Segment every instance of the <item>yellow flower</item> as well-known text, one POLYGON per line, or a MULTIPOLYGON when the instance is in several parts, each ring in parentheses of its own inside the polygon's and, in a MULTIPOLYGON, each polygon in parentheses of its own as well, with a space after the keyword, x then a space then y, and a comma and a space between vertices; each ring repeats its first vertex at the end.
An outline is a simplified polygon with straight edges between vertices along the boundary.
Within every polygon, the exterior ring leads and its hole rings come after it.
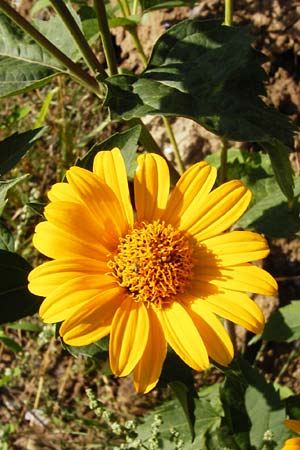
POLYGON ((93 172, 74 166, 66 173, 67 183, 56 183, 49 192, 50 203, 45 209, 46 221, 37 225, 33 241, 35 247, 46 256, 53 259, 34 269, 29 276, 29 288, 33 293, 46 297, 40 308, 40 317, 47 323, 62 322, 60 334, 66 343, 75 347, 90 344, 110 334, 109 353, 112 372, 119 376, 125 376, 133 372, 136 389, 141 392, 149 392, 158 381, 169 344, 187 365, 198 371, 209 368, 209 357, 226 367, 233 358, 233 345, 218 316, 231 320, 258 334, 262 331, 264 320, 261 310, 244 291, 273 296, 277 288, 275 281, 266 271, 248 262, 266 257, 269 252, 266 240, 258 234, 247 231, 226 232, 248 207, 251 197, 249 190, 238 180, 230 181, 210 192, 216 180, 216 169, 204 162, 198 163, 189 168, 179 180, 170 196, 169 170, 163 158, 155 154, 139 155, 134 180, 135 215, 131 203, 124 162, 119 149, 110 151, 101 151, 95 156, 93 172))
MULTIPOLYGON (((281 450, 300 450, 300 437, 295 437, 289 439, 285 441, 284 445, 281 450)), ((294 420, 290 419, 284 421, 284 425, 288 428, 296 433, 300 433, 300 420, 294 420)))

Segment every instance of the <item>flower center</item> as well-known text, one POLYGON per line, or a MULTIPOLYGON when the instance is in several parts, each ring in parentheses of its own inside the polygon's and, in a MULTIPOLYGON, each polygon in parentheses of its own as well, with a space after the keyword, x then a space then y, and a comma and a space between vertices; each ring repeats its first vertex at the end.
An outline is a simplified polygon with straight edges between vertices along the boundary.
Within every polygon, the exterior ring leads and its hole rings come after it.
POLYGON ((190 279, 192 271, 192 249, 191 242, 183 232, 175 229, 171 226, 159 221, 155 221, 152 223, 138 223, 133 230, 124 237, 120 238, 120 242, 117 248, 117 252, 113 258, 109 261, 108 265, 119 282, 120 286, 127 288, 131 295, 138 301, 142 301, 153 304, 158 307, 162 307, 162 302, 169 302, 176 294, 184 292, 185 287, 190 279))

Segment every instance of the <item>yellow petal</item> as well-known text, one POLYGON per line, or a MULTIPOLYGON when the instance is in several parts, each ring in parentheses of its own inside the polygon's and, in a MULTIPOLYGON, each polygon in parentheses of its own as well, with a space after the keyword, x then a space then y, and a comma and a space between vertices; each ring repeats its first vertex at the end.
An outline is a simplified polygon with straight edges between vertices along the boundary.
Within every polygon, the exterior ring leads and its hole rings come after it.
MULTIPOLYGON (((204 306, 211 311, 221 317, 229 320, 242 326, 252 332, 258 334, 262 332, 265 323, 263 314, 259 306, 244 293, 242 292, 226 291, 228 292, 214 294, 200 299, 199 301, 203 302, 204 306)), ((198 294, 196 289, 190 289, 194 296, 197 296, 198 294)))
POLYGON ((149 320, 147 310, 143 302, 135 302, 132 298, 128 297, 120 306, 116 312, 112 324, 109 349, 110 362, 111 368, 113 373, 119 376, 125 376, 131 373, 143 355, 148 340, 149 328, 149 320))
POLYGON ((259 267, 246 263, 235 266, 225 267, 212 267, 203 265, 198 267, 194 267, 194 272, 192 284, 199 292, 201 288, 201 284, 204 282, 208 282, 222 289, 237 291, 245 291, 265 295, 276 295, 277 289, 277 284, 274 278, 267 272, 259 267))
POLYGON ((284 421, 284 425, 289 429, 295 432, 295 433, 299 433, 300 431, 300 420, 290 419, 288 419, 284 421))
POLYGON ((123 158, 119 149, 115 148, 110 151, 99 151, 94 159, 93 168, 93 172, 99 177, 102 182, 111 188, 120 202, 123 212, 128 224, 132 227, 134 220, 133 215, 133 211, 130 199, 126 170, 123 158))
POLYGON ((159 379, 167 351, 167 344, 160 324, 154 312, 150 306, 147 311, 149 316, 149 331, 148 340, 145 348, 144 353, 135 368, 133 373, 134 375, 134 384, 137 392, 147 393, 155 387, 159 379))
POLYGON ((182 305, 175 301, 170 306, 155 310, 161 324, 167 341, 173 349, 185 363, 196 370, 203 370, 209 367, 209 361, 207 351, 200 334, 191 317, 182 305))
POLYGON ((118 243, 118 239, 121 234, 121 230, 112 215, 107 215, 102 223, 96 221, 89 211, 88 208, 81 204, 77 204, 69 202, 63 202, 57 201, 46 206, 44 214, 48 222, 73 235, 78 239, 89 242, 93 245, 97 244, 99 242, 109 250, 113 251, 118 243))
POLYGON ((215 182, 217 170, 203 161, 190 167, 181 177, 177 183, 171 195, 165 212, 161 218, 175 227, 179 226, 183 229, 187 229, 191 221, 194 222, 195 213, 201 205, 205 204, 207 196, 215 182))
POLYGON ((68 258, 50 261, 47 262, 38 266, 30 272, 28 277, 29 283, 28 287, 31 292, 41 296, 47 296, 57 287, 68 281, 81 275, 93 274, 102 275, 107 273, 107 265, 105 261, 102 261, 78 257, 80 258, 68 258))
POLYGON ((83 239, 79 239, 77 235, 62 229, 59 227, 48 222, 40 222, 35 229, 35 233, 33 237, 33 244, 37 250, 46 256, 53 259, 59 258, 76 257, 85 257, 95 259, 106 260, 109 252, 107 248, 100 242, 89 242, 83 239))
POLYGON ((267 241, 259 234, 248 231, 233 231, 201 241, 201 245, 205 245, 209 252, 212 252, 216 257, 219 265, 234 265, 257 260, 265 258, 269 253, 269 249, 267 241))
MULTIPOLYGON (((188 232, 198 240, 201 241, 217 235, 228 229, 240 218, 247 208, 251 200, 251 192, 238 180, 232 180, 220 186, 209 194, 205 202, 202 203, 196 211, 194 215, 194 224, 189 225, 188 232)), ((180 228, 186 229, 188 228, 183 228, 180 224, 180 228)))
POLYGON ((50 201, 65 201, 69 202, 80 203, 80 200, 71 186, 67 183, 59 182, 61 183, 58 183, 54 184, 48 192, 48 197, 50 201))
POLYGON ((160 218, 166 206, 169 194, 170 183, 169 178, 169 170, 166 161, 161 157, 155 154, 143 154, 138 157, 138 165, 135 173, 134 182, 135 205, 136 207, 138 221, 152 221, 160 218))
POLYGON ((232 343, 228 334, 224 327, 214 314, 206 308, 204 301, 200 300, 196 300, 190 304, 190 308, 188 310, 199 332, 200 333, 209 356, 215 361, 223 366, 227 366, 231 362, 234 355, 234 351, 232 343))
POLYGON ((91 344, 101 339, 110 332, 112 320, 117 309, 124 298, 118 289, 111 289, 103 292, 93 301, 88 305, 76 311, 69 319, 65 321, 60 328, 60 334, 65 342, 70 345, 77 346, 82 346, 91 344))
POLYGON ((103 233, 110 235, 113 239, 118 240, 119 236, 126 234, 128 230, 129 224, 122 208, 121 198, 116 196, 116 193, 107 185, 99 180, 99 178, 93 173, 87 170, 77 167, 72 167, 67 173, 66 175, 70 185, 80 199, 85 209, 89 211, 90 215, 103 233))
POLYGON ((84 276, 80 276, 68 281, 61 285, 58 285, 46 298, 42 303, 40 307, 39 313, 43 321, 49 323, 59 322, 71 317, 74 311, 83 307, 88 309, 88 304, 94 300, 96 301, 101 296, 104 291, 108 290, 117 291, 120 295, 125 291, 117 285, 113 278, 106 275, 86 275, 84 276))
POLYGON ((298 437, 294 437, 296 438, 291 438, 285 441, 284 445, 282 448, 282 450, 300 450, 300 438, 298 437))

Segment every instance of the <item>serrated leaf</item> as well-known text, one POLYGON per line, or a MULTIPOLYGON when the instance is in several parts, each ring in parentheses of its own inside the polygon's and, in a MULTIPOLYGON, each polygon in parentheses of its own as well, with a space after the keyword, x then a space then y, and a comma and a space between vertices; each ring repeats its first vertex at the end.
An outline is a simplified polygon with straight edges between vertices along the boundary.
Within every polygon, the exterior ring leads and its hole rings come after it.
POLYGON ((12 235, 2 222, 0 222, 0 249, 12 252, 14 251, 14 239, 12 235))
MULTIPOLYGON (((74 61, 79 61, 81 54, 75 42, 70 33, 64 24, 61 18, 57 15, 51 15, 48 20, 42 20, 34 19, 33 24, 39 31, 63 53, 67 56, 74 61)), ((70 2, 66 4, 73 18, 82 31, 81 21, 79 16, 73 8, 70 2)))
POLYGON ((265 326, 262 336, 263 340, 278 342, 291 342, 295 340, 300 339, 300 300, 294 300, 288 305, 284 306, 280 308, 270 316, 265 326))
POLYGON ((57 75, 65 72, 64 66, 44 50, 27 35, 9 20, 5 15, 0 13, 0 98, 6 96, 25 92, 30 89, 39 88, 48 82, 57 75))
POLYGON ((280 450, 285 440, 290 437, 290 433, 284 426, 284 421, 286 417, 285 406, 280 402, 279 397, 274 388, 273 388, 265 382, 265 386, 261 385, 257 386, 250 386, 246 389, 245 398, 245 403, 248 414, 251 421, 250 438, 251 445, 258 450, 262 448, 265 441, 264 438, 266 432, 269 431, 272 433, 273 450, 280 450))
POLYGON ((30 175, 26 174, 13 179, 4 181, 0 179, 0 214, 5 205, 6 201, 6 197, 9 190, 16 185, 21 182, 25 180, 30 175))
POLYGON ((136 153, 138 146, 138 141, 140 137, 141 133, 141 125, 137 125, 123 132, 118 132, 98 144, 95 144, 84 157, 77 160, 76 165, 86 168, 91 170, 93 161, 95 156, 98 151, 103 150, 110 150, 115 147, 119 147, 121 151, 122 155, 124 159, 127 172, 129 178, 133 178, 136 167, 136 153))
MULTIPOLYGON (((106 79, 107 89, 106 105, 110 108, 112 118, 127 120, 149 114, 154 115, 181 116, 193 119, 214 133, 232 140, 265 143, 279 141, 281 146, 293 147, 293 132, 294 128, 287 117, 262 102, 261 96, 265 95, 264 81, 266 80, 266 74, 261 67, 264 58, 251 47, 251 40, 247 28, 233 28, 224 26, 218 21, 203 21, 195 19, 184 21, 172 27, 157 40, 146 70, 139 76, 127 75, 116 75, 106 79)), ((284 168, 285 180, 281 184, 290 196, 291 181, 284 168)))
POLYGON ((155 409, 148 415, 144 417, 144 423, 138 426, 136 430, 138 434, 138 438, 147 444, 147 442, 151 437, 151 425, 154 421, 154 416, 157 415, 161 416, 163 422, 159 429, 159 448, 166 450, 174 450, 175 446, 174 442, 170 441, 171 434, 170 431, 173 427, 179 434, 179 438, 183 440, 185 450, 192 450, 205 448, 206 434, 211 431, 213 434, 220 425, 222 412, 219 408, 212 406, 209 394, 206 398, 204 394, 205 388, 201 389, 202 397, 195 400, 195 426, 196 434, 194 442, 191 441, 190 431, 182 408, 176 400, 167 401, 161 406, 155 409))
POLYGON ((0 280, 0 324, 15 321, 28 315, 32 315, 37 312, 41 299, 41 298, 34 295, 29 292, 27 287, 28 283, 27 278, 31 268, 30 264, 18 254, 2 250, 0 250, 0 271, 1 275, 0 280))
MULTIPOLYGON (((247 412, 247 421, 241 417, 238 421, 238 431, 248 431, 250 439, 248 447, 240 447, 246 450, 250 449, 255 450, 262 450, 264 443, 265 432, 270 431, 272 436, 272 450, 280 450, 283 443, 290 435, 289 431, 285 428, 283 422, 286 417, 285 407, 273 385, 267 382, 263 374, 260 373, 257 368, 253 367, 242 357, 237 357, 226 371, 227 376, 231 379, 235 380, 236 385, 240 384, 240 392, 244 391, 244 401, 241 402, 241 413, 247 412)), ((228 422, 228 416, 227 411, 224 407, 225 413, 225 418, 228 422)), ((238 397, 242 400, 243 395, 238 397)), ((231 401, 234 403, 234 396, 231 401)), ((233 434, 236 435, 236 431, 234 430, 233 434)))
POLYGON ((4 174, 15 166, 21 158, 29 149, 33 145, 35 141, 39 139, 45 131, 46 127, 43 127, 21 133, 15 133, 7 138, 0 142, 0 175, 4 174))

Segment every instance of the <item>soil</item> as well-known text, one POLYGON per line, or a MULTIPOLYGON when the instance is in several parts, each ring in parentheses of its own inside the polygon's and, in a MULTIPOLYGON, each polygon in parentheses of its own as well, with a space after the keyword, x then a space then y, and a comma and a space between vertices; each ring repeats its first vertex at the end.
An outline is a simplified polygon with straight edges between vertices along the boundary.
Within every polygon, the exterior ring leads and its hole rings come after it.
MULTIPOLYGON (((102 375, 84 359, 73 360, 54 340, 40 344, 28 340, 25 332, 14 331, 14 338, 27 349, 27 362, 0 345, 0 370, 19 367, 25 376, 9 383, 0 390, 0 403, 2 410, 0 417, 1 424, 17 423, 18 427, 11 437, 9 450, 62 449, 84 449, 87 442, 92 442, 95 431, 86 420, 95 418, 89 409, 84 386, 91 386, 99 399, 122 420, 126 417, 142 415, 150 406, 160 401, 163 394, 156 390, 146 397, 137 395, 134 391, 130 377, 118 380, 102 375), (47 412, 48 418, 30 416, 26 413, 39 410, 40 398, 44 401, 43 407, 47 412), (78 407, 81 416, 74 425, 66 411, 71 411, 78 407), (72 429, 76 425, 77 434, 72 435, 72 429), (65 439, 66 448, 60 443, 65 439)), ((298 0, 234 0, 234 25, 250 25, 255 47, 269 57, 269 61, 264 66, 270 78, 267 88, 269 102, 275 105, 282 113, 287 114, 296 125, 300 126, 300 93, 299 89, 300 67, 300 6, 298 0)), ((262 306, 267 317, 279 305, 287 304, 291 299, 300 299, 300 239, 291 240, 280 239, 270 242, 272 252, 266 262, 266 267, 279 281, 279 298, 255 297, 256 301, 262 306)), ((138 31, 147 55, 151 52, 152 45, 160 34, 173 24, 185 18, 199 17, 204 18, 223 18, 223 0, 204 0, 192 8, 184 7, 153 12, 145 16, 138 31)), ((204 156, 219 149, 219 139, 197 124, 189 120, 176 119, 171 123, 185 163, 190 164, 199 159, 199 155, 204 156)), ((300 375, 299 352, 289 362, 289 355, 294 348, 293 344, 285 344, 275 349, 268 345, 261 358, 261 366, 269 378, 288 386, 295 394, 300 392, 300 375)), ((143 69, 128 33, 119 27, 114 33, 123 67, 140 73, 143 69)), ((159 118, 146 117, 145 122, 166 155, 170 155, 170 144, 159 118)), ((198 387, 202 383, 211 384, 220 379, 220 374, 213 369, 207 376, 197 375, 196 381, 198 387)), ((295 151, 292 156, 294 168, 300 173, 299 144, 299 134, 295 134, 295 151)), ((243 330, 238 329, 238 347, 242 349, 248 336, 243 330)), ((23 14, 27 14, 31 2, 22 0, 16 3, 23 14)))

